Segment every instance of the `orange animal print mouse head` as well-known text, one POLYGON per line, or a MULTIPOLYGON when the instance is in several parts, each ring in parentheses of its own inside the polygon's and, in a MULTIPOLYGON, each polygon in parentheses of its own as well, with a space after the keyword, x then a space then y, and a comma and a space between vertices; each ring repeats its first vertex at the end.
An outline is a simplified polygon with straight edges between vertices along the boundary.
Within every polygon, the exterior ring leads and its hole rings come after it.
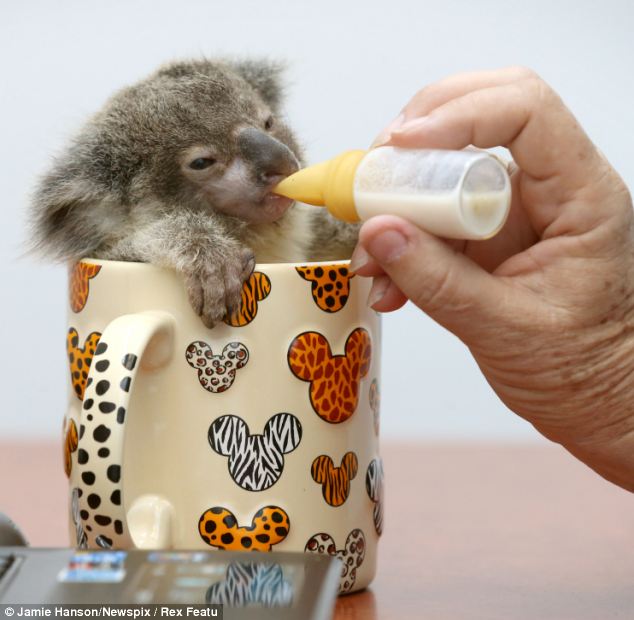
POLYGON ((269 277, 262 272, 253 272, 247 281, 243 285, 240 308, 224 318, 224 322, 229 325, 235 327, 241 327, 246 325, 254 320, 258 310, 258 303, 266 298, 271 293, 271 283, 269 277))
POLYGON ((291 344, 288 354, 288 362, 291 370, 296 377, 310 383, 310 402, 316 413, 325 421, 331 423, 340 423, 350 418, 356 409, 358 402, 360 380, 367 375, 371 362, 371 341, 368 331, 362 328, 356 328, 348 337, 345 346, 345 355, 332 355, 330 346, 326 338, 318 332, 305 332, 296 337, 291 344))
POLYGON ((273 546, 283 541, 286 537, 290 528, 290 523, 287 513, 282 509, 276 506, 267 506, 257 511, 250 526, 239 526, 237 520, 231 511, 225 508, 218 506, 209 509, 200 517, 198 528, 200 536, 208 545, 220 549, 242 551, 248 550, 255 551, 270 551, 273 546))
POLYGON ((324 455, 318 456, 313 462, 311 468, 311 473, 314 481, 322 485, 322 493, 325 501, 331 506, 336 507, 342 505, 346 500, 350 491, 350 481, 356 476, 358 468, 358 461, 356 455, 352 452, 347 452, 342 459, 340 467, 335 467, 331 457, 324 455))
POLYGON ((81 261, 77 263, 71 268, 69 276, 69 299, 71 308, 73 312, 78 313, 83 309, 87 302, 89 294, 89 281, 97 275, 101 271, 101 266, 81 261))
POLYGON ((100 332, 92 332, 86 339, 83 347, 79 347, 79 336, 77 330, 72 327, 68 330, 67 339, 67 353, 70 365, 71 379, 73 389, 78 398, 83 401, 84 393, 88 378, 88 373, 101 336, 100 332))
POLYGON ((70 419, 68 423, 65 435, 64 448, 64 467, 66 476, 70 477, 72 466, 72 454, 78 449, 78 434, 76 425, 73 419, 70 419))
POLYGON ((311 292, 315 303, 322 311, 333 313, 342 309, 345 305, 349 296, 349 280, 355 275, 350 273, 347 265, 340 265, 311 267, 307 266, 296 267, 296 270, 303 279, 311 282, 311 292))

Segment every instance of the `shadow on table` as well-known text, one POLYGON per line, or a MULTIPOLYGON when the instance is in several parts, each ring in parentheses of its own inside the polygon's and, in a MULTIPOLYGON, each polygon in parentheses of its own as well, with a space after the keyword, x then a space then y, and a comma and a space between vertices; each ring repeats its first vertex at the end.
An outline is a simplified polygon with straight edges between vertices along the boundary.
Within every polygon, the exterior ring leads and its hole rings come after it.
POLYGON ((335 619, 338 620, 344 619, 349 620, 355 620, 359 619, 368 620, 375 620, 377 617, 376 602, 374 593, 369 589, 360 592, 338 597, 335 609, 335 619))

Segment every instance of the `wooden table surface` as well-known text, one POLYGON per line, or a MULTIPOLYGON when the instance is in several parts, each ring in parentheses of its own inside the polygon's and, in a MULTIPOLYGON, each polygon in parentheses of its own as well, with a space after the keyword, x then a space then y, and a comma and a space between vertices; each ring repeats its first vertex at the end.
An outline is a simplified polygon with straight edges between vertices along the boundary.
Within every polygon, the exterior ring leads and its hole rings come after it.
MULTIPOLYGON (((491 444, 398 444, 385 442, 382 450, 386 476, 386 527, 380 543, 379 572, 370 590, 338 599, 335 619, 382 619, 583 620, 634 619, 634 496, 601 479, 558 447, 550 444, 525 445, 491 444)), ((0 508, 19 523, 33 545, 58 546, 66 545, 66 486, 58 444, 0 444, 0 508)))

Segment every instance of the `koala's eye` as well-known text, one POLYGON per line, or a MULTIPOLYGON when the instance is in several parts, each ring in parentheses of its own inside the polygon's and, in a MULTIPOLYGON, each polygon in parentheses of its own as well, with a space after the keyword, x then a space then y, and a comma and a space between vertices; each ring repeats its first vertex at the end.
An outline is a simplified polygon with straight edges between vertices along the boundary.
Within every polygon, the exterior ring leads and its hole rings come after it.
POLYGON ((273 116, 269 116, 266 120, 264 124, 264 127, 267 131, 273 128, 274 120, 273 116))
POLYGON ((202 158, 197 158, 190 162, 189 167, 195 170, 202 170, 207 168, 215 164, 216 160, 212 158, 206 158, 200 157, 202 158))

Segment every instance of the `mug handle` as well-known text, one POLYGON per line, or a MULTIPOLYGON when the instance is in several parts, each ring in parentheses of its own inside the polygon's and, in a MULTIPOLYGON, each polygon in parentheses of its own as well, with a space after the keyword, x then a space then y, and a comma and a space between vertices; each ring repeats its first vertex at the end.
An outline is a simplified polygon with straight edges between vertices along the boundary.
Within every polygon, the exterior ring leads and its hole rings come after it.
MULTIPOLYGON (((131 535, 127 515, 126 501, 123 491, 123 455, 126 420, 131 414, 129 405, 139 367, 150 372, 162 367, 172 358, 174 345, 175 319, 170 313, 156 311, 121 316, 112 321, 103 332, 95 351, 90 367, 80 415, 79 437, 76 461, 71 473, 71 494, 77 489, 80 523, 85 532, 87 548, 132 548, 136 545, 131 535)), ((146 511, 135 504, 136 514, 158 510, 164 533, 170 524, 165 522, 166 512, 169 520, 171 513, 169 503, 157 496, 145 496, 146 511)))

